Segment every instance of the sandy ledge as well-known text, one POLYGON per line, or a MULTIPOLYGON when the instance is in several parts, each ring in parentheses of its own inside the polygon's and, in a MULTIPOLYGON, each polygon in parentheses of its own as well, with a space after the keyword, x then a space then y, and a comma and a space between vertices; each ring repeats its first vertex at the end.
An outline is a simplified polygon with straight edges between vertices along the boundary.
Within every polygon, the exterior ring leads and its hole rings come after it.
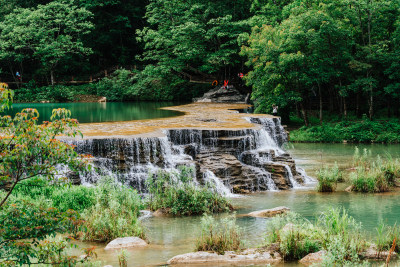
POLYGON ((166 107, 161 109, 180 111, 185 115, 175 117, 156 119, 115 122, 93 123, 80 124, 80 129, 85 139, 102 138, 106 138, 111 136, 115 138, 132 137, 157 137, 164 136, 163 130, 168 129, 208 129, 216 130, 220 129, 229 130, 258 128, 262 125, 256 125, 247 121, 244 117, 255 117, 274 118, 271 115, 238 113, 236 109, 244 109, 250 107, 250 105, 244 104, 205 103, 192 103, 192 104, 170 107, 166 107))

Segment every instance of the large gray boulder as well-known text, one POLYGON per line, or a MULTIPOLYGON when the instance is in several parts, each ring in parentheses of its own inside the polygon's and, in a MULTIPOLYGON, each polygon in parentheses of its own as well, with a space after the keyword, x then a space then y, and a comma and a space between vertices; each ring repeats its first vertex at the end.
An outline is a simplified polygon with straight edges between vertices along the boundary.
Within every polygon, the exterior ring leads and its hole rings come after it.
POLYGON ((226 87, 226 88, 222 86, 221 87, 217 87, 209 91, 203 95, 203 97, 193 99, 193 102, 202 102, 223 103, 246 103, 246 96, 241 94, 234 86, 230 85, 226 87))
POLYGON ((126 237, 122 238, 118 238, 113 240, 109 243, 107 245, 105 248, 105 250, 116 249, 126 248, 143 247, 148 245, 148 243, 140 238, 138 237, 126 237))
POLYGON ((282 262, 282 257, 278 252, 264 251, 260 251, 256 249, 248 249, 238 253, 230 251, 225 252, 224 255, 220 255, 214 252, 196 252, 188 253, 176 256, 170 259, 167 263, 171 265, 179 265, 202 264, 237 264, 242 263, 247 265, 254 264, 277 264, 282 262))

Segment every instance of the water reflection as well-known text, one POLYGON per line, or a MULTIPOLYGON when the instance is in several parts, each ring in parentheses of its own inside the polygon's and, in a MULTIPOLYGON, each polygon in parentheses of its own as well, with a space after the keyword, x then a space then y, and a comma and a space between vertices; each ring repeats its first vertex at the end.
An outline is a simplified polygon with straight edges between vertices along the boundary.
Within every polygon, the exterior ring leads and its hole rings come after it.
POLYGON ((77 118, 82 123, 111 122, 150 119, 171 117, 183 115, 181 112, 169 110, 160 110, 161 107, 173 106, 179 104, 175 102, 109 102, 105 103, 17 103, 12 105, 12 109, 6 113, 13 116, 18 112, 25 108, 34 108, 38 110, 40 115, 39 120, 42 121, 50 120, 52 110, 58 108, 65 108, 71 110, 71 118, 77 118))

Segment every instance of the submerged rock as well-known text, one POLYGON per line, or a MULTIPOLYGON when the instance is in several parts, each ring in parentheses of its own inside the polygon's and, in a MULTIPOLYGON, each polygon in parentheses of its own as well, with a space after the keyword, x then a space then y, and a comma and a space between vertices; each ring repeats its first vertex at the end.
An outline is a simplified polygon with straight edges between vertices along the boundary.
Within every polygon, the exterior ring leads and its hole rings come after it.
MULTIPOLYGON (((388 251, 384 251, 378 252, 376 245, 371 245, 365 252, 361 253, 361 256, 364 258, 374 260, 386 260, 390 252, 388 251)), ((391 254, 391 259, 396 259, 398 255, 397 253, 393 251, 391 254)))
POLYGON ((312 266, 310 265, 321 263, 323 260, 324 254, 325 256, 327 252, 323 250, 313 253, 311 253, 302 258, 299 262, 304 265, 308 266, 312 266))
POLYGON ((155 217, 166 217, 171 216, 171 208, 159 208, 161 209, 157 209, 155 212, 154 211, 152 215, 155 217))
POLYGON ((227 251, 224 255, 220 255, 214 252, 196 252, 188 253, 176 256, 170 259, 167 263, 171 265, 178 265, 201 264, 234 264, 238 263, 249 264, 278 264, 283 260, 280 254, 276 252, 269 251, 265 251, 254 249, 248 249, 241 252, 237 252, 227 251))
POLYGON ((272 217, 289 212, 290 210, 290 208, 282 206, 281 207, 277 207, 272 209, 268 209, 264 210, 256 211, 249 213, 248 216, 253 217, 264 217, 264 218, 268 217, 272 217))
POLYGON ((107 245, 105 248, 105 250, 113 249, 128 248, 139 247, 143 247, 148 245, 148 243, 142 239, 138 237, 125 237, 123 238, 118 238, 113 240, 109 243, 107 245))

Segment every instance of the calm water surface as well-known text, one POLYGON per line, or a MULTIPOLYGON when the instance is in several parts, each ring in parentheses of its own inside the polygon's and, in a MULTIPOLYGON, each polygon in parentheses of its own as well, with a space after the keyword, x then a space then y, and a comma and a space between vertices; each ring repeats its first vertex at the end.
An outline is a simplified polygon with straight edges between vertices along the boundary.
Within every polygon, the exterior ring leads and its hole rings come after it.
MULTIPOLYGON (((238 198, 232 200, 237 209, 237 224, 242 228, 245 245, 250 246, 260 245, 264 241, 266 224, 267 219, 243 217, 243 215, 252 211, 282 206, 288 206, 294 211, 312 220, 319 212, 324 211, 331 207, 345 207, 352 216, 363 224, 365 231, 371 235, 381 220, 391 225, 400 221, 400 192, 394 192, 383 194, 361 194, 342 192, 323 194, 316 192, 312 186, 302 190, 258 193, 238 198)), ((129 249, 129 266, 153 266, 166 263, 167 260, 176 255, 193 251, 195 247, 195 241, 200 232, 200 217, 168 218, 160 218, 150 217, 143 220, 148 238, 151 243, 149 247, 141 249, 129 249)), ((356 146, 339 144, 295 144, 289 146, 288 150, 295 158, 299 166, 303 167, 312 176, 321 165, 332 165, 336 162, 343 167, 349 166, 356 146)), ((380 154, 390 153, 393 157, 400 157, 400 145, 362 145, 360 149, 369 148, 373 156, 380 154)), ((96 244, 99 257, 104 263, 118 266, 118 251, 105 251, 103 245, 96 244)), ((283 266, 298 266, 292 263, 283 266)), ((223 217, 228 215, 219 215, 215 217, 223 217)), ((83 244, 88 247, 91 244, 83 244)))
POLYGON ((172 117, 182 115, 184 114, 181 112, 169 110, 161 110, 160 107, 174 106, 180 103, 168 102, 108 102, 104 103, 17 103, 12 105, 12 110, 8 112, 8 115, 13 115, 25 108, 33 108, 37 109, 40 115, 39 118, 40 122, 50 120, 51 114, 53 109, 64 108, 71 110, 71 117, 77 119, 81 123, 111 122, 118 121, 125 121, 149 119, 172 117))

